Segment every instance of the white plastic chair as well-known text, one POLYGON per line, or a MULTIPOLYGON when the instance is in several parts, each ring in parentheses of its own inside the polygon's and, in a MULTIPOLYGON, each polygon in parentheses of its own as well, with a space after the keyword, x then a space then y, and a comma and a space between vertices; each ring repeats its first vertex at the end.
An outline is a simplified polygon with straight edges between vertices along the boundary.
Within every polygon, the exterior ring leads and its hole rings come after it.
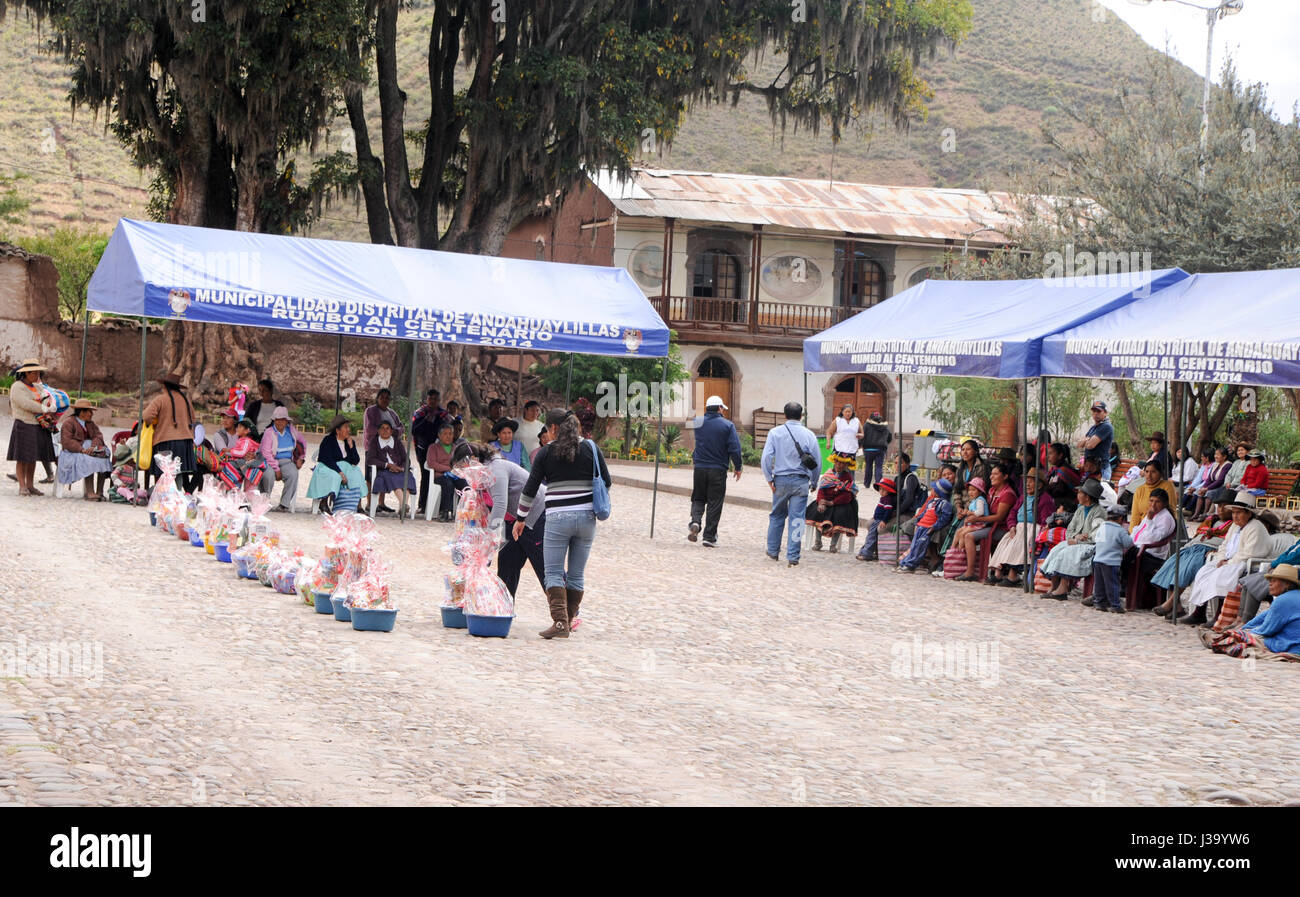
MULTIPOLYGON (((431 521, 434 513, 435 508, 440 506, 441 494, 441 486, 430 478, 426 503, 426 509, 425 516, 426 522, 431 521)), ((434 471, 426 461, 423 469, 433 475, 434 471)))

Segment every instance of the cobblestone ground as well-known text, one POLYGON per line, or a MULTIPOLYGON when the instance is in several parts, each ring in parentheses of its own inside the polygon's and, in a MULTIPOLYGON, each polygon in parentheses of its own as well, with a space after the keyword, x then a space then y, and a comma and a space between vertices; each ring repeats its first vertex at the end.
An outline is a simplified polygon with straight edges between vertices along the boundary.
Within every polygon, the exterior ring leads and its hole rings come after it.
MULTIPOLYGON (((381 520, 381 549, 394 563, 401 609, 395 633, 358 633, 292 598, 235 578, 232 568, 150 527, 143 510, 48 497, 19 499, 11 482, 0 480, 0 511, 7 528, 0 566, 0 676, 0 803, 33 805, 462 803, 683 804, 1098 804, 1283 803, 1300 801, 1300 668, 1283 664, 1246 665, 1203 650, 1193 632, 1144 615, 1111 616, 1006 590, 898 575, 847 556, 809 553, 796 569, 763 557, 764 512, 728 507, 716 550, 685 542, 686 497, 660 495, 658 536, 648 540, 650 492, 621 486, 589 569, 585 624, 569 641, 544 642, 545 604, 535 580, 525 580, 513 633, 508 640, 476 639, 437 622, 448 525, 381 520), (39 660, 53 642, 90 652, 79 676, 39 660)), ((278 516, 287 544, 318 550, 323 538, 318 518, 278 516)))

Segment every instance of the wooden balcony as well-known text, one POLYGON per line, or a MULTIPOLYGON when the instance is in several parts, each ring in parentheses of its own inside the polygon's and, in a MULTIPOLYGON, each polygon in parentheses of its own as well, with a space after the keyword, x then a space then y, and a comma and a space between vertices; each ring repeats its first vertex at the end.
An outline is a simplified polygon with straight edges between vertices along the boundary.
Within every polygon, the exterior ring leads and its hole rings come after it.
POLYGON ((669 327, 677 331, 682 342, 733 345, 766 348, 800 349, 804 339, 858 313, 865 309, 785 302, 761 301, 755 305, 747 300, 672 296, 649 298, 669 327))

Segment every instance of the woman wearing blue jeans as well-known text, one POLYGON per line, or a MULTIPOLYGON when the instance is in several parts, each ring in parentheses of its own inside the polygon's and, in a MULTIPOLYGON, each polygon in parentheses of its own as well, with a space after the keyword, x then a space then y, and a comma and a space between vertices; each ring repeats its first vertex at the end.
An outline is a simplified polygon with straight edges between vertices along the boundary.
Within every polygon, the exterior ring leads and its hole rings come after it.
POLYGON ((578 611, 585 589, 585 567, 594 541, 597 523, 593 507, 593 477, 598 474, 608 488, 612 480, 604 459, 595 443, 582 438, 580 421, 570 410, 552 409, 545 420, 552 440, 537 453, 518 505, 519 522, 514 525, 514 537, 518 539, 541 486, 545 485, 546 520, 543 547, 546 591, 553 625, 539 634, 545 639, 566 638, 576 623, 578 611))

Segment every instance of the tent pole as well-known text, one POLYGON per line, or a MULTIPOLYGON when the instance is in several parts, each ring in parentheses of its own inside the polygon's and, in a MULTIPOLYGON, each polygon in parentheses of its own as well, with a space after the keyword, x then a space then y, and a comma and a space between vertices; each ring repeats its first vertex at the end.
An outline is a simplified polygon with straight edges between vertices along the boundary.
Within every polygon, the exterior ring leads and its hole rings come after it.
POLYGON ((522 348, 518 350, 517 359, 517 383, 515 409, 517 414, 522 416, 523 412, 522 381, 522 375, 523 353, 522 348))
MULTIPOLYGON (((1036 551, 1038 530, 1037 513, 1035 513, 1032 529, 1032 536, 1030 546, 1030 553, 1026 559, 1025 577, 1030 581, 1027 591, 1031 594, 1035 591, 1033 581, 1036 576, 1036 551)), ((1039 401, 1039 432, 1040 436, 1046 431, 1047 419, 1047 408, 1048 382, 1046 376, 1040 376, 1039 401)), ((1041 464, 1045 459, 1045 448, 1039 443, 1041 439, 1036 440, 1035 464, 1041 464)))
POLYGON ((809 423, 808 404, 808 375, 806 370, 803 375, 803 411, 804 409, 803 422, 806 427, 809 423))
POLYGON ((903 448, 903 384, 901 372, 897 376, 897 406, 898 418, 897 422, 898 438, 897 450, 900 454, 896 465, 895 496, 896 505, 894 514, 895 544, 895 567, 903 559, 901 553, 901 507, 897 506, 906 472, 902 470, 901 455, 903 448))
POLYGON ((651 522, 650 529, 650 538, 654 538, 654 533, 657 504, 657 491, 659 475, 660 459, 662 452, 663 408, 665 397, 667 368, 668 364, 668 355, 665 355, 662 368, 659 394, 657 399, 658 409, 658 431, 656 447, 656 454, 652 500, 651 522))
POLYGON ((568 408, 571 401, 571 390, 573 374, 573 352, 568 353, 568 369, 566 382, 565 403, 565 407, 568 408))
MULTIPOLYGON (((1166 452, 1170 460, 1170 470, 1165 472, 1167 478, 1172 472, 1172 467, 1175 462, 1173 455, 1169 451, 1169 444, 1168 440, 1169 430, 1169 381, 1165 379, 1164 383, 1163 406, 1163 432, 1166 438, 1165 446, 1166 452)), ((1171 623, 1177 626, 1177 613, 1175 608, 1168 616, 1171 623)), ((1175 586, 1178 582, 1175 578, 1175 586)), ((1178 562, 1176 558, 1176 568, 1178 562)))
MULTIPOLYGON (((146 374, 147 318, 141 318, 141 351, 140 374, 140 389, 138 403, 137 428, 137 440, 142 437, 143 423, 143 398, 146 374)), ((139 463, 139 441, 137 441, 137 458, 136 473, 141 477, 141 488, 147 481, 147 476, 139 463)), ((133 496, 133 502, 139 505, 139 492, 137 487, 136 495, 133 496)), ((135 479, 133 475, 133 488, 135 485, 135 479)))
MULTIPOLYGON (((417 386, 418 342, 411 340, 412 350, 411 370, 409 382, 408 418, 404 423, 406 434, 405 444, 407 457, 407 462, 405 472, 410 476, 414 477, 412 462, 414 448, 412 443, 413 435, 413 425, 409 415, 413 413, 416 406, 415 402, 417 386)), ((398 514, 399 523, 404 522, 406 509, 411 500, 410 490, 404 490, 408 493, 405 497, 398 514)), ((415 497, 418 502, 418 482, 415 497)))
POLYGON ((335 412, 336 417, 341 413, 341 365, 343 338, 341 332, 337 339, 336 383, 335 412))
MULTIPOLYGON (((1174 545, 1175 574, 1173 584, 1174 608, 1177 608, 1181 595, 1181 569, 1180 558, 1182 543, 1186 535, 1183 504, 1185 485, 1185 460, 1179 463, 1179 476, 1176 516, 1176 525, 1174 545)), ((1186 445, 1188 441, 1187 432, 1190 427, 1187 411, 1189 405, 1186 393, 1180 406, 1179 425, 1180 445, 1186 445)), ((1171 618, 1175 614, 1176 610, 1170 613, 1171 618)))
POLYGON ((90 320, 90 310, 87 301, 83 324, 82 348, 81 357, 81 367, 79 379, 78 394, 78 399, 83 397, 85 377, 85 370, 87 354, 87 350, 88 332, 90 320))
MULTIPOLYGON (((1032 514, 1026 513, 1026 520, 1023 526, 1021 535, 1024 552, 1025 563, 1022 572, 1022 591, 1028 594, 1031 590, 1029 574, 1030 546, 1030 526, 1036 524, 1037 514, 1037 492, 1035 492, 1035 507, 1032 514)), ((1022 447, 1029 442, 1028 437, 1029 403, 1029 378, 1024 378, 1023 385, 1022 439, 1021 443, 1022 447)), ((1022 481, 1022 500, 1028 513, 1027 501, 1028 497, 1028 478, 1030 469, 1026 467, 1022 481)), ((1032 466, 1037 467, 1036 457, 1032 466)))

